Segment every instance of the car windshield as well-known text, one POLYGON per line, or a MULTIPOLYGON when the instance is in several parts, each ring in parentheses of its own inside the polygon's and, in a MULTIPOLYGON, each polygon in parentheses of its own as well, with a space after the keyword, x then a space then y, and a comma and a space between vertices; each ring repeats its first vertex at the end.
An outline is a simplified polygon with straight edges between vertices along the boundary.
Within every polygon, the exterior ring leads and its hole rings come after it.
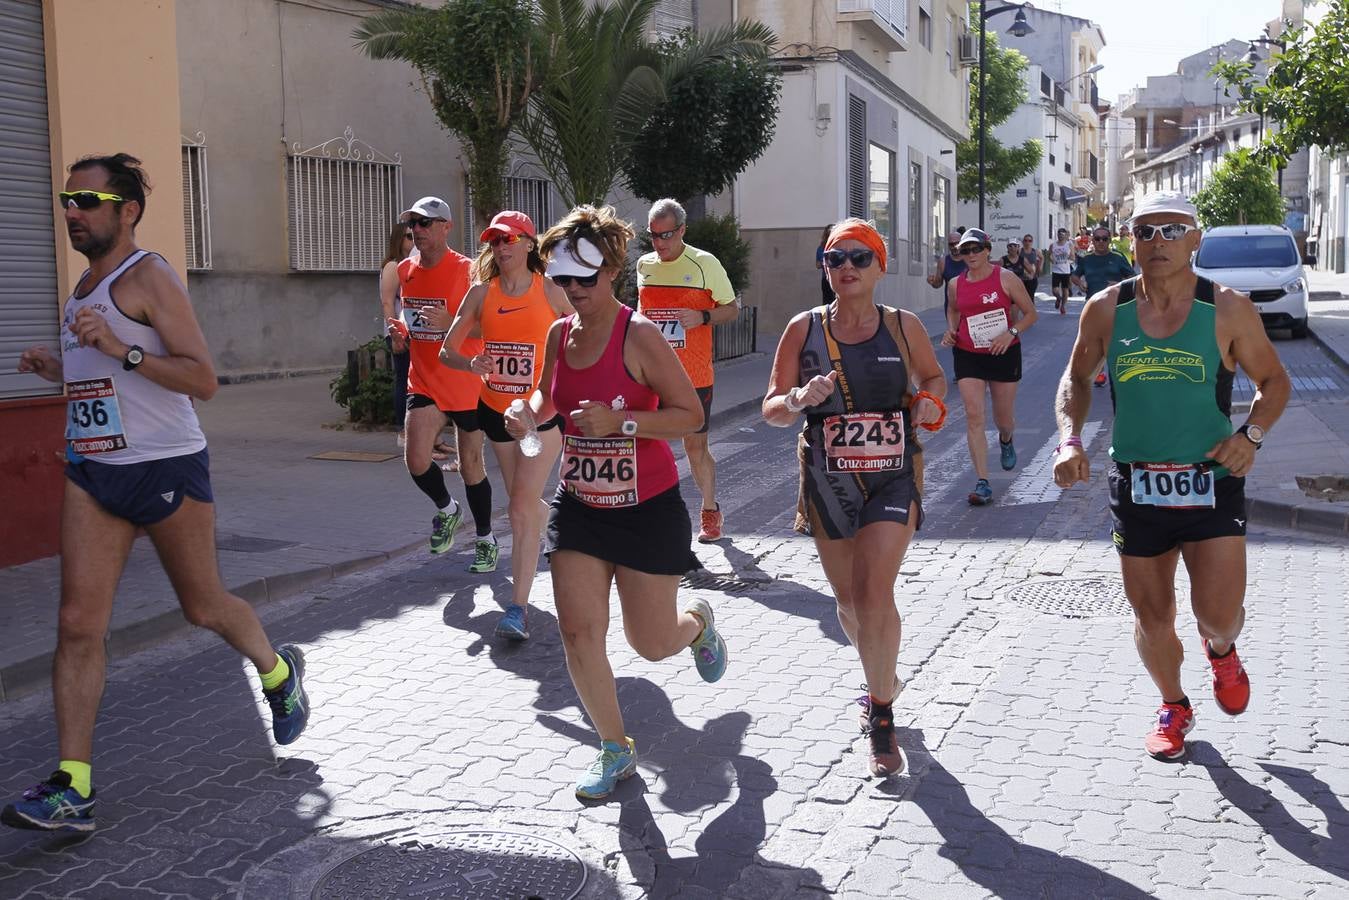
POLYGON ((1242 268, 1283 268, 1296 265, 1298 261, 1295 245, 1289 237, 1284 235, 1234 235, 1230 236, 1206 236, 1201 243, 1196 260, 1196 265, 1201 268, 1212 269, 1242 268))

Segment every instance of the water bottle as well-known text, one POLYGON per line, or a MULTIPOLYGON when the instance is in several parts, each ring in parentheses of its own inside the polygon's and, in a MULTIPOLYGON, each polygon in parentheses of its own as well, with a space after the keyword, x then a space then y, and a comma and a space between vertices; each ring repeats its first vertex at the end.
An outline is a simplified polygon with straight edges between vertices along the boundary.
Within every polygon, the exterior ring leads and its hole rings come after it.
MULTIPOLYGON (((520 449, 525 457, 536 457, 542 452, 542 444, 536 428, 531 424, 525 435, 519 439, 520 449)), ((510 408, 513 412, 520 413, 525 412, 526 408, 524 400, 517 398, 511 402, 510 408)))

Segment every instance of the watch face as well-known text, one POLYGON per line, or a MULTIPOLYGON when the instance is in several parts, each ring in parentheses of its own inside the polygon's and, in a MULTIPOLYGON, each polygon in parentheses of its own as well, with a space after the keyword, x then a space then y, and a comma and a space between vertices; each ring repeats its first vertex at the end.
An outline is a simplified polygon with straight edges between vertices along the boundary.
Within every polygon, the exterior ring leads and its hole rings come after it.
POLYGON ((621 433, 627 436, 634 436, 637 432, 637 422, 633 420, 625 420, 621 426, 621 433))
POLYGON ((1265 430, 1257 425, 1248 425, 1245 426, 1247 436, 1253 441, 1257 443, 1262 442, 1265 436, 1265 430))

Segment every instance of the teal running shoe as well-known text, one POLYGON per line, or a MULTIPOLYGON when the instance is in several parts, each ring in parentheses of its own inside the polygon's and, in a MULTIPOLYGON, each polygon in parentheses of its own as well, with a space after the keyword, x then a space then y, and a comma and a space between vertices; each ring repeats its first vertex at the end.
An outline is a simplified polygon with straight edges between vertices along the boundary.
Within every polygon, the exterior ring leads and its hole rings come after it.
POLYGON ((526 619, 526 608, 512 604, 501 617, 495 629, 496 636, 505 638, 514 641, 523 641, 529 638, 526 619))
POLYGON ((968 501, 971 505, 980 506, 990 504, 993 496, 989 480, 981 478, 978 479, 974 488, 968 495, 968 501))
POLYGON ((709 604, 703 600, 697 600, 685 610, 699 619, 703 624, 703 630, 690 646, 699 675, 707 682, 714 683, 724 675, 727 663, 727 647, 715 627, 713 612, 709 604))
POLYGON ((468 566, 468 572, 476 574, 484 574, 494 572, 498 565, 500 548, 498 543, 493 539, 479 537, 475 543, 474 561, 468 566))
POLYGON ((94 790, 86 799, 71 787, 71 775, 63 770, 57 770, 45 781, 25 791, 20 801, 5 806, 0 813, 0 822, 12 827, 25 830, 91 832, 95 830, 94 811, 94 790))
POLYGON ((273 735, 278 745, 287 745, 296 740, 306 727, 310 709, 308 698, 303 686, 304 657, 300 648, 293 644, 284 644, 277 648, 277 653, 288 665, 290 673, 286 681, 279 687, 270 691, 264 690, 264 696, 271 708, 273 720, 273 735))
POLYGON ((462 508, 457 506, 452 514, 441 509, 433 518, 433 529, 430 538, 430 553, 435 554, 442 554, 452 546, 455 535, 462 521, 462 508))
POLYGON ((1017 459, 1017 455, 1013 441, 1002 442, 1000 438, 1000 462, 1002 469, 1009 471, 1016 467, 1017 459))
POLYGON ((635 744, 631 738, 625 736, 623 744, 609 741, 602 742, 601 751, 595 761, 576 783, 575 793, 578 798, 589 800, 603 799, 614 791, 618 782, 635 774, 637 759, 635 744))

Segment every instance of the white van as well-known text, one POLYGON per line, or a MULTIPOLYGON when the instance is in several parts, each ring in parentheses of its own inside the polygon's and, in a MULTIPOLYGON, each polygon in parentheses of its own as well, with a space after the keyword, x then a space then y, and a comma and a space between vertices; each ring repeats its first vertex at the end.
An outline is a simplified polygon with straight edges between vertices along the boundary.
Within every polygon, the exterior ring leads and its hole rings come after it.
POLYGON ((1205 231, 1193 265, 1197 273, 1222 285, 1248 294, 1257 307, 1266 328, 1288 328, 1293 338, 1306 338, 1308 331, 1308 289, 1307 280, 1292 233, 1282 225, 1237 225, 1216 227, 1205 231))

